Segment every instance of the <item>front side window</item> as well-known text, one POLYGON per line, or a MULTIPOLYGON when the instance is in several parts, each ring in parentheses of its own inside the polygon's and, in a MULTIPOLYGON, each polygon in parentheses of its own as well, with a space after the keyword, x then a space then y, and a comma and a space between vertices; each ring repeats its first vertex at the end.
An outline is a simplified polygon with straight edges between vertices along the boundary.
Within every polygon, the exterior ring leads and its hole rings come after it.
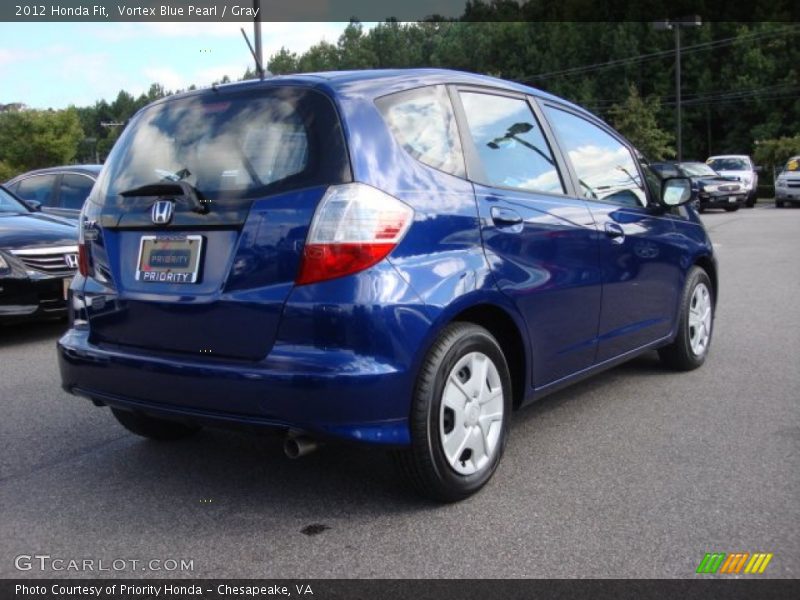
POLYGON ((562 148, 568 155, 576 173, 583 196, 589 199, 613 202, 626 206, 641 207, 647 204, 645 190, 633 156, 627 147, 614 137, 599 127, 582 118, 560 109, 548 106, 546 109, 548 118, 559 139, 562 148))
POLYGON ((78 174, 63 174, 60 189, 59 201, 62 208, 80 210, 86 198, 89 194, 94 184, 93 180, 86 176, 78 174))
POLYGON ((564 187, 551 151, 528 103, 521 99, 476 92, 462 92, 460 96, 463 104, 469 129, 486 177, 484 184, 564 195, 564 187))
POLYGON ((53 191, 56 175, 49 174, 47 175, 40 175, 29 177, 21 181, 16 190, 17 195, 25 200, 38 202, 44 206, 50 206, 53 199, 53 191))
POLYGON ((440 85, 426 87, 390 95, 377 99, 376 104, 396 140, 408 153, 421 162, 436 169, 461 177, 465 176, 464 161, 455 117, 446 88, 440 85))

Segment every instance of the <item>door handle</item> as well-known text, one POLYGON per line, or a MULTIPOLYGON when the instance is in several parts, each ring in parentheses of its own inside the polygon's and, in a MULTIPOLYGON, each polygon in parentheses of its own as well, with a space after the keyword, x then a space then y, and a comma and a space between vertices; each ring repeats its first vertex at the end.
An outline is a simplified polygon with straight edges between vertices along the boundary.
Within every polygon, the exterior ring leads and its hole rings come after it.
POLYGON ((625 236, 624 231, 621 226, 615 223, 606 223, 604 227, 606 235, 611 239, 612 243, 620 244, 624 242, 625 236))
POLYGON ((497 207, 492 207, 490 213, 495 226, 499 228, 510 229, 516 233, 522 231, 523 219, 516 211, 510 209, 497 207))

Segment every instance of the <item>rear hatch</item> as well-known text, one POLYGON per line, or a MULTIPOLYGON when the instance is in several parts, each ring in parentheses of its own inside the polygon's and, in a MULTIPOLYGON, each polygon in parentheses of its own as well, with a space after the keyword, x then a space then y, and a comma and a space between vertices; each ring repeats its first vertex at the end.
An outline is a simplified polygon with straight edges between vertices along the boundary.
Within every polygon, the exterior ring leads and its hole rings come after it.
POLYGON ((268 85, 213 89, 156 103, 142 110, 132 121, 115 146, 85 209, 87 252, 92 278, 85 290, 103 290, 93 298, 89 312, 91 342, 166 352, 258 361, 266 355, 273 344, 283 304, 293 286, 308 229, 318 203, 328 186, 352 180, 339 118, 330 98, 306 87, 268 85))

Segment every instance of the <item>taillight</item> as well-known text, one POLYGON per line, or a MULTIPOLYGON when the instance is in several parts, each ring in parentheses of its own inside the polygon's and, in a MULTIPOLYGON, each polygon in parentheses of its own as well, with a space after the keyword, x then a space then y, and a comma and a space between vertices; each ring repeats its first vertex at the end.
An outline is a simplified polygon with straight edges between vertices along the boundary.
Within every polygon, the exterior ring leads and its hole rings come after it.
POLYGON ((375 188, 358 183, 329 187, 316 211, 305 245, 296 284, 301 285, 327 280, 352 274, 368 268, 385 258, 400 242, 413 220, 413 209, 399 200, 375 188))
POLYGON ((78 269, 80 274, 85 277, 90 276, 91 272, 90 262, 85 229, 87 220, 84 213, 85 207, 81 211, 79 218, 79 222, 78 227, 79 231, 78 256, 78 269))

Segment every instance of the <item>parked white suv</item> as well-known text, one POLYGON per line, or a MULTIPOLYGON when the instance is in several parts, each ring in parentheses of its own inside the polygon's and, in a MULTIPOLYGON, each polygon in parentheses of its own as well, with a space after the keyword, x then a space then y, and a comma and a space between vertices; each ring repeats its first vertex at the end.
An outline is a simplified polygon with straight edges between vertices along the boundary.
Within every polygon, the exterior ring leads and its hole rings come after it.
POLYGON ((800 204, 800 154, 789 159, 781 172, 777 177, 775 183, 775 207, 782 207, 786 204, 800 204))
POLYGON ((710 157, 705 161, 710 167, 723 176, 737 179, 747 193, 747 197, 745 206, 749 207, 753 207, 757 198, 758 184, 758 172, 760 168, 756 167, 750 157, 746 155, 719 155, 710 157))

